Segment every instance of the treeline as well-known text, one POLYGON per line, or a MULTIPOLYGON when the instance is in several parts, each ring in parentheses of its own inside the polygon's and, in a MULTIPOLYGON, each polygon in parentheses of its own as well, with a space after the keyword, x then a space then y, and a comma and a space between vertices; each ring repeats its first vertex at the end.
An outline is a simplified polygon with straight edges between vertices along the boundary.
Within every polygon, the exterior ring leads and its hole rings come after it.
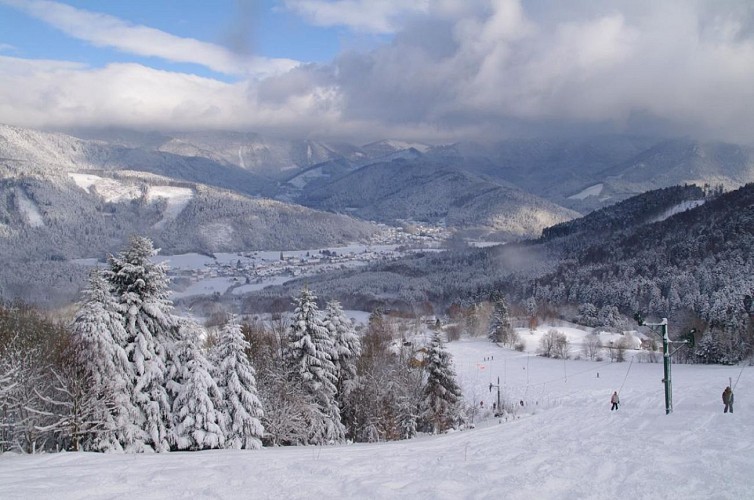
POLYGON ((110 257, 107 270, 94 270, 72 321, 48 320, 30 307, 0 307, 0 450, 36 451, 73 450, 142 452, 220 448, 256 449, 264 445, 319 445, 358 441, 376 441, 411 438, 418 432, 443 432, 464 422, 461 396, 449 358, 437 331, 427 346, 395 341, 395 333, 378 310, 373 313, 364 334, 358 336, 337 302, 329 302, 324 310, 319 310, 316 297, 308 288, 299 292, 292 315, 279 316, 267 324, 259 321, 241 325, 231 320, 211 334, 194 321, 175 315, 169 296, 165 267, 150 261, 156 252, 149 239, 134 237, 126 251, 110 257))
POLYGON ((593 235, 604 235, 627 229, 634 228, 649 221, 653 217, 659 216, 665 211, 684 202, 690 201, 701 200, 705 199, 705 190, 695 185, 685 185, 664 188, 640 194, 604 209, 595 211, 583 217, 552 226, 543 230, 541 240, 547 241, 570 235, 589 233, 593 235))
POLYGON ((754 259, 751 250, 754 246, 754 184, 749 184, 735 191, 710 198, 702 205, 664 220, 636 227, 631 230, 590 236, 584 232, 575 237, 582 239, 577 249, 569 250, 554 271, 514 291, 521 295, 534 295, 539 303, 591 305, 597 310, 613 306, 627 317, 638 311, 658 318, 667 317, 673 327, 672 335, 680 337, 696 329, 699 354, 698 359, 707 362, 736 362, 751 356, 754 349, 752 297, 754 293, 754 259))

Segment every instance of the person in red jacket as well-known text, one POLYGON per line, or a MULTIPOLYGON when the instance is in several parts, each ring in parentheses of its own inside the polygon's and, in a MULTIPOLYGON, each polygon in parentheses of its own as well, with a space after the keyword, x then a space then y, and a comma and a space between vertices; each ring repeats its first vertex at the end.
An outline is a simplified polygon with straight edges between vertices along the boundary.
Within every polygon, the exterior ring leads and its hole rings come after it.
POLYGON ((620 403, 619 397, 616 390, 611 397, 611 401, 612 405, 611 407, 611 411, 619 409, 617 408, 620 403))
POLYGON ((733 408, 734 396, 732 390, 729 385, 722 393, 722 398, 724 405, 724 413, 729 413, 727 412, 733 413, 733 408))

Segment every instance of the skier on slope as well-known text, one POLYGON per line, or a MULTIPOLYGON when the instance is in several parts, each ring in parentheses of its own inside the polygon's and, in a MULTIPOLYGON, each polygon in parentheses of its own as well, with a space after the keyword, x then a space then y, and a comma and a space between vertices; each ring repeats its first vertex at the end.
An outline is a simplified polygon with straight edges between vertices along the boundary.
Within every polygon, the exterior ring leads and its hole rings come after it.
POLYGON ((722 392, 722 398, 724 405, 724 413, 729 413, 727 412, 733 413, 733 409, 734 395, 730 386, 729 386, 722 392))
POLYGON ((616 390, 611 397, 611 402, 612 406, 611 407, 611 411, 619 409, 617 408, 620 403, 619 397, 616 390))

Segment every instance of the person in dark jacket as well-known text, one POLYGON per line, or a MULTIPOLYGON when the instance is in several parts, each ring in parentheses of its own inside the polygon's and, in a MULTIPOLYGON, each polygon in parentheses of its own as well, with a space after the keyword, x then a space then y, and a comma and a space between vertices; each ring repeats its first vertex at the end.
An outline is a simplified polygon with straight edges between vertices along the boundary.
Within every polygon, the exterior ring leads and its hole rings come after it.
POLYGON ((724 405, 724 413, 729 413, 727 412, 733 413, 733 409, 734 395, 730 386, 729 386, 722 392, 722 398, 724 405))
POLYGON ((611 401, 612 405, 611 407, 611 411, 619 409, 617 408, 620 403, 619 397, 616 390, 611 397, 611 401))

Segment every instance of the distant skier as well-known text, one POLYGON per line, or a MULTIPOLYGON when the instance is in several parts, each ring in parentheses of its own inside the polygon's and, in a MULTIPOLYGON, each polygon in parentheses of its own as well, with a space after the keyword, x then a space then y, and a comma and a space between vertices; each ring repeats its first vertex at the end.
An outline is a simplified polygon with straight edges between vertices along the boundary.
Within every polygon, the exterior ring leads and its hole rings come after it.
POLYGON ((617 410, 620 403, 619 397, 617 393, 617 391, 615 391, 611 397, 611 402, 612 406, 611 407, 611 411, 616 410, 617 410))
POLYGON ((730 386, 729 386, 722 392, 722 398, 724 405, 724 413, 729 413, 727 412, 733 413, 734 395, 730 386))

